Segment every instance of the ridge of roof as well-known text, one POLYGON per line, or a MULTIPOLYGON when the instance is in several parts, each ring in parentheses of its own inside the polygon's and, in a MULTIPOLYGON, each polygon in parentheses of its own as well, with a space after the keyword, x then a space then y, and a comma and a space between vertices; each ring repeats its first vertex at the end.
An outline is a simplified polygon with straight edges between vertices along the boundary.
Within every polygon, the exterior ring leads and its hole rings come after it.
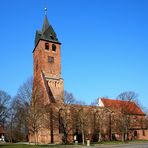
POLYGON ((126 100, 117 100, 105 98, 100 98, 105 107, 107 107, 115 110, 119 110, 124 113, 126 114, 137 115, 145 115, 143 111, 141 109, 135 102, 126 100))

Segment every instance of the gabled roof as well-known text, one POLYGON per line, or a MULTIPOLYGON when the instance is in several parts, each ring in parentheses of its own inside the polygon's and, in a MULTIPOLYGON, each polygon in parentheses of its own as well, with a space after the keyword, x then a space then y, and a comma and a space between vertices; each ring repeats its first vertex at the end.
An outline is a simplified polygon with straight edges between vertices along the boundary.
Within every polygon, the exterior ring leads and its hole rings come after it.
POLYGON ((43 26, 41 31, 37 30, 36 32, 35 41, 35 47, 37 45, 40 39, 53 42, 60 43, 58 40, 57 36, 54 30, 50 24, 48 20, 47 15, 45 15, 43 26))
POLYGON ((134 103, 136 102, 130 101, 120 100, 116 100, 104 98, 101 98, 101 100, 104 105, 104 107, 107 107, 113 110, 118 110, 125 114, 134 115, 145 115, 144 112, 140 109, 141 108, 134 103))

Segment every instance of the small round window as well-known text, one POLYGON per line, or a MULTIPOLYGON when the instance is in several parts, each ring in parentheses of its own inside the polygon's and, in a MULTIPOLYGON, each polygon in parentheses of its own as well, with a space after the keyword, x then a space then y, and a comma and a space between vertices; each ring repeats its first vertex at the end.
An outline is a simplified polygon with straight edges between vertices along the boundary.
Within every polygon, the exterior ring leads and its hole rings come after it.
POLYGON ((52 51, 56 52, 56 45, 54 44, 52 44, 52 51))

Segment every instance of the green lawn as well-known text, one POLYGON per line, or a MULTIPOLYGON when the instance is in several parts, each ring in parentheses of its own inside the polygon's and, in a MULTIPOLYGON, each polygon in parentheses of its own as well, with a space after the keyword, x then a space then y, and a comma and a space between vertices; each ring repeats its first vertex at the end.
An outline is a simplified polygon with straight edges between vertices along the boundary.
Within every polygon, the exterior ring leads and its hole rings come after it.
POLYGON ((130 140, 125 142, 119 141, 107 141, 97 142, 95 143, 95 142, 91 144, 106 144, 107 145, 108 144, 112 145, 113 144, 119 144, 132 143, 141 143, 148 142, 148 140, 130 140))
POLYGON ((54 148, 58 147, 57 148, 60 146, 56 146, 54 145, 55 146, 43 145, 38 145, 40 146, 33 145, 19 144, 0 144, 0 148, 51 148, 49 147, 54 148))
MULTIPOLYGON (((79 148, 83 145, 79 144, 81 145, 37 145, 39 146, 35 145, 19 144, 0 144, 0 148, 79 148)), ((124 142, 118 141, 113 141, 109 142, 108 141, 104 142, 96 143, 91 143, 91 146, 94 146, 103 145, 101 144, 106 145, 116 145, 125 144, 124 142)), ((148 140, 132 140, 134 141, 129 141, 126 143, 146 143, 144 142, 148 143, 148 140)), ((86 144, 85 145, 86 147, 86 144)))
POLYGON ((33 145, 19 144, 0 144, 0 148, 67 148, 71 147, 71 148, 76 146, 73 145, 40 145, 36 146, 38 145, 33 145))

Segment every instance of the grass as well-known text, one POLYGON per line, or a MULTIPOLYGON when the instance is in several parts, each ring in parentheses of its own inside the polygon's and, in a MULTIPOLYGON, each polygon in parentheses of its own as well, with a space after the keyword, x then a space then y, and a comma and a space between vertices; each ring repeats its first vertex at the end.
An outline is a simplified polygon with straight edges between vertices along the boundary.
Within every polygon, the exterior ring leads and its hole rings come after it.
POLYGON ((40 148, 37 146, 25 145, 15 144, 1 144, 0 147, 3 148, 40 148))
POLYGON ((34 145, 20 144, 0 144, 0 148, 69 148, 69 147, 73 148, 75 146, 73 145, 34 145))
POLYGON ((92 145, 97 145, 101 144, 106 145, 113 145, 124 144, 128 144, 141 143, 147 142, 148 144, 148 140, 134 140, 130 141, 124 141, 126 142, 118 141, 104 141, 100 142, 92 143, 92 145))
MULTIPOLYGON (((16 143, 18 144, 0 144, 0 148, 67 148, 71 147, 72 148, 80 147, 83 145, 76 145, 78 146, 74 145, 37 145, 39 146, 35 145, 20 144, 16 143)), ((135 140, 126 142, 116 141, 108 141, 92 143, 91 142, 91 146, 97 146, 101 144, 106 145, 115 145, 128 143, 129 144, 138 143, 142 143, 147 142, 148 144, 148 140, 135 140)))
POLYGON ((0 144, 0 148, 45 148, 56 147, 54 148, 58 147, 57 148, 60 146, 54 146, 50 145, 52 146, 46 145, 34 145, 20 144, 0 144))

